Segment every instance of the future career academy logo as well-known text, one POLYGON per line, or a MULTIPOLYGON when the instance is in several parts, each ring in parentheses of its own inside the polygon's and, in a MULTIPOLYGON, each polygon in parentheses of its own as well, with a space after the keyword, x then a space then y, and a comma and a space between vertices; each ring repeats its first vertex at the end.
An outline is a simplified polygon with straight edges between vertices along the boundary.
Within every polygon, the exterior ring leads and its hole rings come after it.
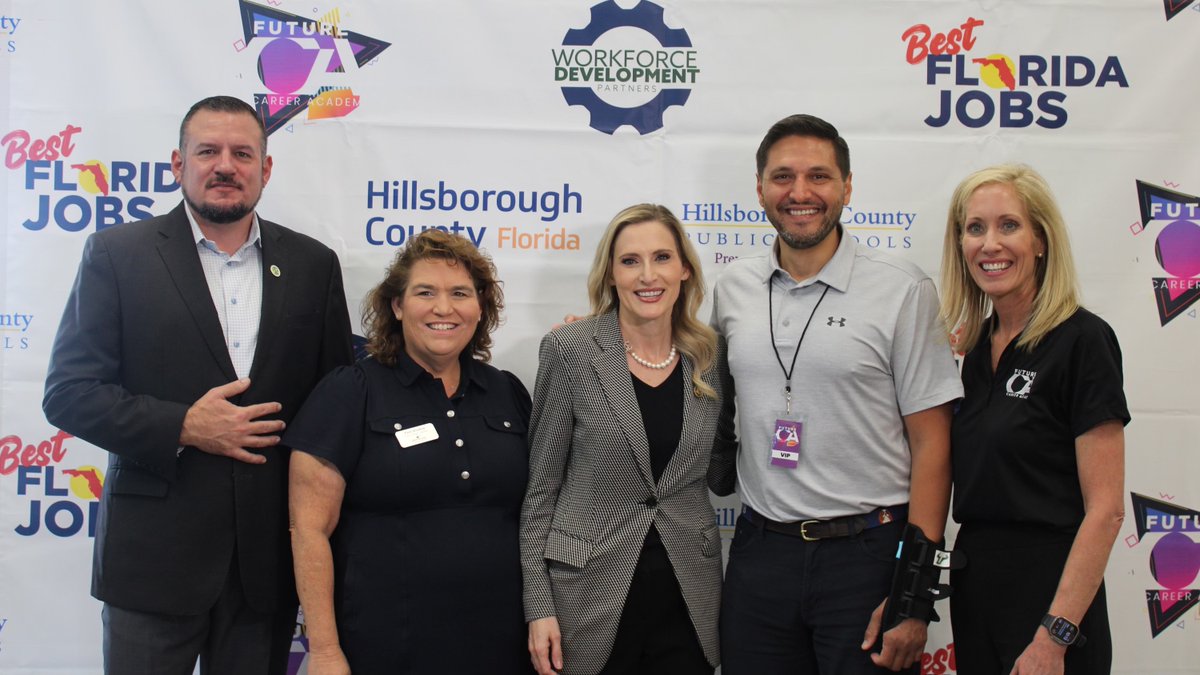
POLYGON ((996 122, 1001 127, 1024 128, 1034 124, 1047 129, 1061 129, 1068 121, 1067 90, 1082 87, 1130 87, 1120 60, 1114 55, 1094 58, 1076 54, 1056 55, 1022 54, 1015 57, 997 52, 974 51, 986 21, 970 16, 960 25, 940 33, 923 23, 912 25, 902 33, 901 40, 906 44, 906 59, 910 65, 924 65, 926 85, 939 89, 936 111, 923 120, 928 126, 943 127, 955 121, 968 128, 980 128, 996 122))
POLYGON ((1129 228, 1133 234, 1140 237, 1157 229, 1154 246, 1155 259, 1167 276, 1152 278, 1153 293, 1162 326, 1185 313, 1194 318, 1197 310, 1186 311, 1200 298, 1200 197, 1179 192, 1138 180, 1136 184, 1139 206, 1139 220, 1129 228))
POLYGON ((1194 539, 1200 534, 1200 511, 1131 492, 1131 498, 1136 529, 1136 538, 1131 545, 1136 545, 1150 537, 1156 538, 1149 554, 1149 568, 1154 579, 1162 588, 1145 590, 1152 637, 1156 637, 1176 622, 1189 610, 1200 602, 1200 590, 1195 587, 1200 570, 1200 543, 1194 539))
POLYGON ((244 38, 233 45, 236 50, 253 59, 258 79, 270 91, 254 94, 254 105, 269 134, 286 126, 289 120, 306 111, 308 121, 345 117, 359 107, 360 99, 348 85, 347 78, 377 57, 390 43, 341 28, 341 11, 333 10, 315 19, 302 17, 244 0, 239 1, 244 38))
POLYGON ((585 28, 567 30, 561 48, 552 49, 554 80, 560 84, 563 97, 570 106, 583 106, 590 114, 589 127, 610 135, 622 126, 629 125, 644 135, 664 127, 663 114, 669 106, 682 106, 687 102, 698 75, 697 55, 688 32, 682 28, 670 28, 665 24, 663 7, 646 0, 629 9, 620 8, 613 0, 607 0, 590 8, 591 20, 585 28))

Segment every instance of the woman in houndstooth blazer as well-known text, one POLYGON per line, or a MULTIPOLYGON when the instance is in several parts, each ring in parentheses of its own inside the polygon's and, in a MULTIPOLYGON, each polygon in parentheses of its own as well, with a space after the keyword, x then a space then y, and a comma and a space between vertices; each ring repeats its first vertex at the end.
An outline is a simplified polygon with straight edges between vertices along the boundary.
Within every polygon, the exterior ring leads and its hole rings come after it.
POLYGON ((626 208, 610 223, 598 247, 588 284, 593 316, 552 330, 542 341, 530 431, 530 475, 521 518, 521 549, 530 656, 540 674, 711 673, 719 662, 717 630, 721 577, 721 544, 706 481, 727 369, 714 332, 695 317, 705 290, 697 258, 678 219, 665 207, 647 204, 626 208))

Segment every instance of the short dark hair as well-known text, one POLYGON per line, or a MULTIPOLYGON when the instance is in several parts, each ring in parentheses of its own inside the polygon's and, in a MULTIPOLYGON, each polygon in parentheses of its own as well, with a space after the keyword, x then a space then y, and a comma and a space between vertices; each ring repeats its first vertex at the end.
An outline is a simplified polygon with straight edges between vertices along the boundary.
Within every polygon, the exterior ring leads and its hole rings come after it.
POLYGON ((481 317, 474 334, 465 349, 475 357, 484 361, 490 361, 492 343, 491 334, 499 325, 504 303, 503 291, 493 261, 465 237, 434 228, 423 231, 397 252, 381 283, 370 292, 364 301, 363 312, 367 335, 367 352, 383 365, 394 366, 400 353, 406 349, 401 321, 395 317, 391 304, 393 299, 403 298, 408 286, 413 266, 421 260, 442 260, 451 265, 461 265, 472 279, 481 309, 481 317))
POLYGON ((794 114, 776 122, 768 131, 761 142, 756 154, 757 174, 761 177, 766 164, 769 151, 775 144, 784 138, 794 136, 814 137, 831 141, 835 151, 835 160, 844 180, 850 173, 850 156, 848 144, 833 125, 820 118, 806 114, 794 114))
POLYGON ((261 153, 265 158, 267 149, 267 133, 262 120, 255 109, 242 100, 231 96, 219 95, 205 98, 194 104, 185 115, 180 125, 178 149, 182 152, 185 144, 185 133, 187 125, 197 112, 203 110, 239 114, 247 114, 255 120, 261 134, 261 153))

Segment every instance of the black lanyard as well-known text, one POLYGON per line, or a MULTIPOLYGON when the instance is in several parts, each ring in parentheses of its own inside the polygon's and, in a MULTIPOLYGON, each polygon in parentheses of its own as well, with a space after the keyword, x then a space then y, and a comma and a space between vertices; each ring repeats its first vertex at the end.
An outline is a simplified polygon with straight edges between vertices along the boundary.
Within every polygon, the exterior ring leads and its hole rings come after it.
POLYGON ((786 407, 787 414, 791 414, 791 381, 799 351, 803 340, 814 316, 829 289, 827 284, 813 309, 800 336, 792 359, 790 368, 785 367, 776 345, 773 327, 773 278, 768 281, 769 325, 772 349, 776 356, 786 381, 785 387, 786 407))

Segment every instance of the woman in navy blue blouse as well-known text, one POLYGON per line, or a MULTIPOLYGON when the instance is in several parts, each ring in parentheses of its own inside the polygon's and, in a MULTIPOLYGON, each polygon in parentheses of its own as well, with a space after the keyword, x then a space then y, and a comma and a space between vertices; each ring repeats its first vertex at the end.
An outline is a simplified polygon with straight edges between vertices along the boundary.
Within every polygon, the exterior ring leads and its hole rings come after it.
POLYGON ((431 229, 409 241, 367 300, 368 359, 333 372, 317 387, 284 436, 284 443, 294 449, 290 469, 290 502, 297 588, 307 624, 310 675, 333 673, 529 673, 518 548, 518 519, 527 476, 526 430, 531 397, 515 376, 488 365, 492 330, 497 327, 504 300, 491 262, 464 238, 431 229))

